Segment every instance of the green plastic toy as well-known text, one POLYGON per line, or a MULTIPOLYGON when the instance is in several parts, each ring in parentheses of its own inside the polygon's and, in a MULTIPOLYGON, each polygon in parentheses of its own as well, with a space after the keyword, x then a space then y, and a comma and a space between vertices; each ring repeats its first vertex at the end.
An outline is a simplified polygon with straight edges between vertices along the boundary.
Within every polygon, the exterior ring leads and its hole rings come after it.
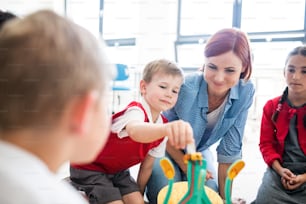
POLYGON ((226 204, 231 204, 231 185, 234 178, 238 175, 240 171, 244 168, 245 164, 242 160, 238 160, 232 164, 227 171, 227 176, 225 184, 225 198, 226 204))
MULTIPOLYGON (((205 190, 204 185, 206 178, 206 165, 207 167, 206 160, 202 159, 202 154, 199 152, 195 152, 194 147, 190 150, 186 152, 192 152, 185 155, 184 159, 187 164, 187 173, 188 189, 186 194, 182 198, 179 202, 179 204, 212 204, 208 197, 205 190)), ((231 185, 233 180, 238 174, 245 165, 245 164, 242 160, 238 160, 232 164, 229 168, 227 172, 227 176, 225 184, 225 192, 226 204, 231 204, 231 185)), ((166 177, 168 178, 169 182, 168 188, 163 204, 168 204, 170 196, 172 192, 173 183, 173 179, 175 174, 174 168, 170 160, 166 159, 162 159, 160 164, 166 177)))
POLYGON ((202 155, 199 153, 193 153, 195 154, 188 155, 188 153, 184 160, 188 159, 187 174, 188 186, 188 190, 187 192, 179 202, 179 204, 197 204, 195 203, 211 204, 211 203, 205 191, 204 187, 204 183, 206 175, 206 160, 202 160, 202 155))
POLYGON ((173 180, 175 173, 174 167, 173 166, 170 160, 166 158, 162 158, 160 161, 160 165, 163 171, 163 172, 168 179, 168 190, 165 197, 164 204, 168 204, 172 190, 173 184, 173 180))

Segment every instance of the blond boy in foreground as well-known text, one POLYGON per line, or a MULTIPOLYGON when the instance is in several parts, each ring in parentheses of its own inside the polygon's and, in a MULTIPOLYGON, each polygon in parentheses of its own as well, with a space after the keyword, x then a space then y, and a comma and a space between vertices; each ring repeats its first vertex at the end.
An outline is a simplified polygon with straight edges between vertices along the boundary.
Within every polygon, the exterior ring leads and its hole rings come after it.
POLYGON ((106 140, 109 129, 109 118, 106 111, 106 90, 110 75, 109 64, 105 58, 98 41, 87 31, 51 11, 44 10, 34 13, 21 19, 13 20, 4 25, 0 32, 0 149, 0 203, 11 204, 79 204, 87 203, 80 194, 67 184, 59 182, 55 175, 60 166, 68 161, 80 164, 90 162, 96 157, 106 140))

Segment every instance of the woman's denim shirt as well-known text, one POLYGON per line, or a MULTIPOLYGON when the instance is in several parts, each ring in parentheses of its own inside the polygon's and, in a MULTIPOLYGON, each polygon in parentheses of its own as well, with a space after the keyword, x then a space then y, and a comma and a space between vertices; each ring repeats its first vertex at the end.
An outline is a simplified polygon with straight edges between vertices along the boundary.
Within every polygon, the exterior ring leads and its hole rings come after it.
POLYGON ((241 78, 235 86, 231 88, 228 99, 225 105, 224 111, 220 116, 209 138, 204 144, 200 144, 201 139, 205 131, 207 123, 208 100, 207 89, 207 84, 203 77, 203 74, 196 73, 191 75, 186 76, 185 81, 180 90, 178 100, 175 106, 170 110, 163 113, 168 119, 170 121, 181 119, 189 122, 193 129, 194 137, 197 147, 197 151, 202 152, 218 141, 221 140, 217 148, 218 162, 221 163, 231 163, 241 158, 242 141, 249 108, 252 104, 255 91, 253 84, 249 81, 245 83, 241 78))

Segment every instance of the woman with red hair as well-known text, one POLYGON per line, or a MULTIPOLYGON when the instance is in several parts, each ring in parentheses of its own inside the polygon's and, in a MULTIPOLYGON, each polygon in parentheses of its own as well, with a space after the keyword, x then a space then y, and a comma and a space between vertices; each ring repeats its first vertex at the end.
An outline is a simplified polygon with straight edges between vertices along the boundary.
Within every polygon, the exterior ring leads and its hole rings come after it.
MULTIPOLYGON (((205 47, 204 54, 204 65, 201 72, 186 76, 185 81, 181 89, 177 103, 172 109, 164 113, 167 119, 171 121, 180 119, 189 122, 193 128, 196 147, 196 152, 201 152, 207 163, 207 169, 211 174, 211 178, 206 181, 206 185, 219 192, 222 198, 224 198, 224 186, 228 167, 234 162, 242 157, 242 142, 245 124, 247 119, 248 110, 252 104, 255 90, 253 84, 249 81, 252 71, 252 64, 250 44, 247 35, 239 29, 233 28, 228 28, 216 32, 208 41, 205 47), (213 162, 213 156, 209 146, 219 142, 217 149, 218 177, 214 167, 213 162)), ((164 176, 158 161, 156 161, 151 178, 147 186, 147 196, 151 204, 156 203, 157 194, 162 187, 166 185, 168 181, 164 176)), ((167 147, 167 155, 174 164, 176 174, 174 180, 179 181, 186 180, 186 175, 187 167, 183 160, 184 151, 178 150, 168 144, 167 147)))

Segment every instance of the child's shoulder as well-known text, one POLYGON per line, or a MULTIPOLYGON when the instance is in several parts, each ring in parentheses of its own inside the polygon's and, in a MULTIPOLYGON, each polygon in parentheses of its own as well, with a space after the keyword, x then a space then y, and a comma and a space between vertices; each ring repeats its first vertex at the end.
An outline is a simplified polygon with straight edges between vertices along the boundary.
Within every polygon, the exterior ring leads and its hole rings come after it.
POLYGON ((277 104, 278 104, 281 97, 282 96, 277 96, 273 98, 272 98, 267 101, 268 103, 277 104))
POLYGON ((135 106, 140 108, 143 109, 143 105, 139 102, 137 101, 133 101, 129 103, 126 108, 128 108, 135 107, 135 106))
POLYGON ((274 109, 272 110, 276 109, 279 103, 279 101, 281 97, 282 96, 278 96, 273 98, 272 98, 266 101, 265 106, 264 104, 264 109, 274 109))
POLYGON ((129 109, 137 107, 141 109, 144 113, 146 112, 144 107, 143 107, 142 103, 135 101, 133 101, 129 103, 125 108, 120 111, 113 114, 112 119, 113 119, 117 118, 121 116, 129 109))

